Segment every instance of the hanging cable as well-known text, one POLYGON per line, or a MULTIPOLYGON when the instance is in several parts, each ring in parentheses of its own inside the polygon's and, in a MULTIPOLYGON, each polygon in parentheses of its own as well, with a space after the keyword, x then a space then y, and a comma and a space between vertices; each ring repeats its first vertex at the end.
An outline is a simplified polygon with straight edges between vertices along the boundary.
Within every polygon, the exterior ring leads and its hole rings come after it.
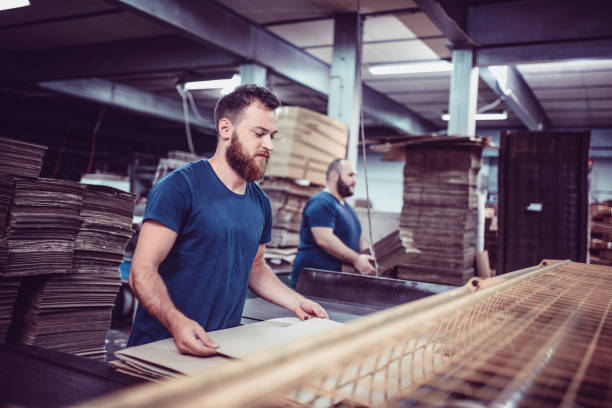
POLYGON ((71 119, 68 124, 67 130, 63 139, 63 141, 61 146, 58 152, 58 155, 54 169, 52 174, 52 178, 56 178, 56 176, 59 170, 61 162, 62 162, 63 154, 67 145, 69 139, 72 132, 73 124, 74 123, 71 119))
POLYGON ((182 101, 183 112, 185 128, 187 142, 190 153, 195 154, 195 151, 193 143, 189 120, 189 110, 186 93, 183 89, 180 84, 176 84, 177 91, 181 97, 182 101))
POLYGON ((484 106, 477 110, 477 112, 478 114, 483 113, 497 106, 506 99, 503 95, 499 97, 494 101, 484 106))
MULTIPOLYGON (((375 269, 377 278, 379 275, 379 267, 374 247, 373 235, 371 217, 371 205, 369 191, 369 187, 367 170, 366 147, 364 125, 363 100, 362 101, 363 93, 363 82, 361 76, 361 72, 359 71, 359 81, 358 92, 360 92, 360 131, 362 146, 362 153, 364 169, 364 174, 366 193, 368 224, 371 254, 374 259, 375 269)), ((360 12, 360 0, 357 0, 357 23, 358 27, 357 44, 357 63, 358 69, 361 70, 362 48, 362 39, 363 31, 360 12)))
POLYGON ((102 108, 98 116, 98 118, 93 130, 92 135, 91 147, 89 160, 87 168, 85 172, 86 174, 90 172, 92 168, 95 154, 96 136, 100 126, 106 110, 105 108, 102 108))
POLYGON ((185 93, 188 99, 191 108, 193 113, 197 120, 204 124, 209 123, 211 123, 211 120, 207 119, 200 115, 194 100, 193 95, 189 90, 185 90, 185 93))

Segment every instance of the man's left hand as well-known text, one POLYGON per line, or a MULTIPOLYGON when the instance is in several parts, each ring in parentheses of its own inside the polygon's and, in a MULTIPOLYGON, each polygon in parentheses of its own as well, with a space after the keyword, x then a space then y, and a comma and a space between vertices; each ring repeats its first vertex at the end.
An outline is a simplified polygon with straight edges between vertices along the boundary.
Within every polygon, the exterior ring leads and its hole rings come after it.
POLYGON ((300 320, 306 320, 312 318, 328 318, 328 315, 324 308, 315 302, 305 298, 301 298, 296 306, 293 311, 300 320))

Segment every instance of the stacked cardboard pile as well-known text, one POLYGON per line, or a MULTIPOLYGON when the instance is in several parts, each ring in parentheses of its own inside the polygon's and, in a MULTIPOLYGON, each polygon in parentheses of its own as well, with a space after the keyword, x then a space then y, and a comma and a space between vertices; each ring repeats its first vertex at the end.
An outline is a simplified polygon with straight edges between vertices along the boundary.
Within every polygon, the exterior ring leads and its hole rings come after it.
POLYGON ((266 177, 261 183, 262 188, 270 198, 271 202, 273 215, 272 238, 266 249, 266 259, 271 263, 278 265, 289 264, 293 261, 299 245, 299 237, 303 208, 310 197, 320 191, 321 187, 313 185, 300 185, 294 180, 287 178, 266 177))
POLYGON ((0 343, 4 343, 12 318, 13 306, 17 297, 20 284, 20 280, 16 278, 9 278, 4 275, 4 267, 8 260, 9 250, 9 245, 6 237, 8 220, 11 204, 13 200, 16 179, 38 177, 42 166, 42 160, 46 150, 45 146, 34 144, 12 139, 0 138, 0 343))
POLYGON ((497 243, 498 239, 498 225, 496 211, 496 207, 487 207, 485 210, 485 220, 484 243, 484 248, 488 254, 490 267, 493 273, 496 269, 497 263, 497 255, 498 247, 497 243))
POLYGON ((612 199, 602 203, 591 205, 591 234, 590 257, 590 263, 603 265, 612 266, 612 199))
POLYGON ((498 168, 498 221, 499 227, 498 236, 497 275, 537 265, 544 259, 569 259, 579 262, 585 262, 588 254, 589 196, 588 168, 590 144, 590 131, 540 131, 506 130, 501 133, 501 139, 498 168))
POLYGON ((110 326, 112 309, 121 285, 119 270, 125 246, 131 235, 131 230, 134 196, 110 187, 86 185, 81 215, 83 223, 76 237, 73 273, 61 276, 51 275, 32 277, 24 280, 16 307, 16 320, 11 331, 11 338, 19 342, 101 359, 105 357, 104 344, 107 332, 110 326))
POLYGON ((75 273, 81 273, 94 274, 100 277, 118 278, 118 268, 123 259, 123 255, 126 244, 132 236, 132 221, 135 196, 131 194, 110 187, 102 186, 87 185, 84 196, 83 207, 80 213, 82 224, 76 238, 74 258, 73 264, 75 273))
POLYGON ((42 160, 45 154, 47 147, 22 141, 0 137, 0 174, 10 175, 20 177, 25 177, 34 178, 39 176, 42 165, 42 160))
POLYGON ((81 223, 79 212, 82 205, 84 186, 76 182, 47 179, 24 180, 16 181, 13 203, 10 212, 6 234, 4 250, 7 262, 0 267, 0 272, 5 276, 28 276, 46 274, 71 273, 75 238, 81 223))
POLYGON ((325 173, 330 162, 335 159, 345 157, 348 140, 348 128, 344 123, 310 110, 298 107, 282 107, 277 110, 278 116, 278 135, 274 143, 275 149, 270 158, 266 174, 268 176, 307 180, 316 185, 324 185, 326 180, 325 173))
POLYGON ((0 343, 4 343, 12 320, 13 307, 19 291, 20 281, 16 279, 4 278, 0 278, 0 343))
POLYGON ((416 246, 421 252, 405 263, 396 268, 397 278, 412 280, 453 285, 461 285, 474 276, 474 265, 477 213, 477 179, 482 161, 482 150, 486 142, 479 138, 439 137, 429 137, 405 144, 405 157, 403 206, 400 222, 400 229, 411 231, 416 246))
POLYGON ((416 248, 412 232, 407 229, 399 229, 379 240, 374 246, 374 250, 376 255, 378 266, 378 271, 379 275, 389 275, 396 266, 408 263, 414 256, 420 253, 420 250, 416 248))

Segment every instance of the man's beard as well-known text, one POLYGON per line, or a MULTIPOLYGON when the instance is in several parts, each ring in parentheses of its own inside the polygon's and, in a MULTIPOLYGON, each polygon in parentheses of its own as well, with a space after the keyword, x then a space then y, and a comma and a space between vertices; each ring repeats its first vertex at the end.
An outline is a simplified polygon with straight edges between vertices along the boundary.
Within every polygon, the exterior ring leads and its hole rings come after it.
POLYGON ((353 195, 354 193, 348 185, 339 177, 337 181, 337 191, 339 195, 343 198, 349 197, 353 195))
POLYGON ((250 157, 245 151, 235 131, 234 132, 231 138, 229 147, 226 151, 226 160, 234 171, 242 178, 247 181, 252 182, 260 179, 264 176, 268 161, 267 157, 265 161, 258 163, 254 157, 250 157))

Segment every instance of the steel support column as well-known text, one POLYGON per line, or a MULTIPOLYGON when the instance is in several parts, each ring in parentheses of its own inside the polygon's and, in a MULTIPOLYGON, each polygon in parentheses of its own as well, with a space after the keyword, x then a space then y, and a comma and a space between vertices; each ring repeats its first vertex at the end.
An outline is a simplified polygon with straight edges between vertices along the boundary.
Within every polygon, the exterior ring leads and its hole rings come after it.
POLYGON ((475 117, 477 105, 477 101, 479 70, 473 63, 473 50, 470 48, 466 49, 454 49, 452 56, 453 67, 449 103, 449 110, 450 118, 448 124, 448 135, 452 135, 471 136, 475 135, 475 117))
POLYGON ((346 157, 356 169, 357 163, 357 149, 359 138, 359 132, 361 101, 360 43, 362 33, 361 18, 358 13, 344 13, 336 16, 334 23, 334 38, 333 59, 330 74, 330 87, 328 103, 328 115, 346 124, 349 129, 349 137, 346 157))

